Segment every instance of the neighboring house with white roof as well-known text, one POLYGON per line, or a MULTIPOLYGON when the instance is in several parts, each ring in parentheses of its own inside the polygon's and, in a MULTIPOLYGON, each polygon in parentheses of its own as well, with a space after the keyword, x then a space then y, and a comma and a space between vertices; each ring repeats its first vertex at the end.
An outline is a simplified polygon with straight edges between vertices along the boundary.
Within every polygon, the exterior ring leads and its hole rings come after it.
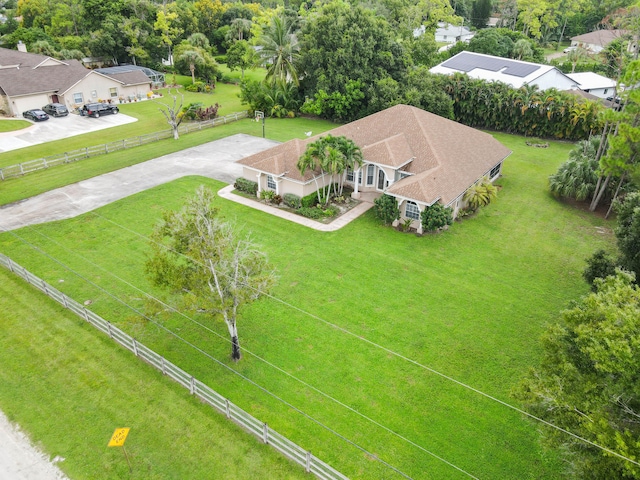
POLYGON ((576 82, 579 89, 603 99, 616 96, 616 90, 617 82, 594 72, 582 72, 578 73, 567 74, 567 76, 574 80, 576 82))
MULTIPOLYGON (((599 53, 612 42, 617 39, 624 37, 630 33, 628 30, 597 30, 592 32, 581 35, 575 36, 571 38, 571 46, 580 47, 594 53, 599 53)), ((631 49, 632 45, 628 47, 631 49)))
POLYGON ((66 105, 70 110, 86 103, 102 101, 118 101, 119 97, 144 96, 151 90, 151 80, 141 71, 129 72, 117 75, 110 75, 87 69, 78 60, 60 60, 46 56, 8 49, 0 48, 0 107, 10 115, 19 116, 26 110, 40 108, 49 103, 60 103, 66 105))
POLYGON ((427 207, 437 202, 453 208, 455 214, 466 205, 462 196, 472 184, 487 175, 492 181, 499 177, 503 161, 512 152, 489 134, 408 105, 398 105, 307 139, 295 139, 237 161, 243 168, 243 177, 258 182, 258 191, 271 190, 282 196, 290 192, 301 197, 314 193, 318 187, 314 175, 320 185, 337 181, 328 174, 306 171, 303 176, 297 168, 297 163, 309 144, 325 135, 344 136, 355 142, 362 149, 363 165, 355 171, 346 171, 346 184, 353 188, 353 198, 360 198, 364 194, 379 196, 384 193, 396 197, 402 218, 412 220, 412 227, 421 232, 420 213, 427 207))
POLYGON ((454 44, 460 41, 468 41, 475 35, 467 27, 461 26, 456 26, 446 23, 439 23, 435 33, 435 38, 436 42, 440 42, 454 44))
POLYGON ((498 81, 509 85, 516 89, 526 85, 537 85, 541 91, 552 87, 561 90, 568 90, 576 88, 576 82, 560 71, 556 67, 511 59, 471 52, 463 51, 442 63, 431 68, 429 72, 450 75, 457 73, 464 73, 473 78, 489 81, 498 81))

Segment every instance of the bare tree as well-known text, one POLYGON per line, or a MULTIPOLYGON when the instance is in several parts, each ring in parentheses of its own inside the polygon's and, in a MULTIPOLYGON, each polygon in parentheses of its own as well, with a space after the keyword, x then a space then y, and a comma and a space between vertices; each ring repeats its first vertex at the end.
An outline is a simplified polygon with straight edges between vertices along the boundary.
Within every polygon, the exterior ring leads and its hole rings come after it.
POLYGON ((173 136, 175 140, 179 139, 179 127, 184 117, 181 113, 183 108, 184 99, 184 95, 176 89, 175 93, 171 93, 171 90, 168 90, 167 95, 173 99, 172 104, 170 105, 159 101, 153 100, 159 105, 159 109, 165 117, 168 123, 172 127, 173 136), (180 99, 177 98, 179 94, 180 99))

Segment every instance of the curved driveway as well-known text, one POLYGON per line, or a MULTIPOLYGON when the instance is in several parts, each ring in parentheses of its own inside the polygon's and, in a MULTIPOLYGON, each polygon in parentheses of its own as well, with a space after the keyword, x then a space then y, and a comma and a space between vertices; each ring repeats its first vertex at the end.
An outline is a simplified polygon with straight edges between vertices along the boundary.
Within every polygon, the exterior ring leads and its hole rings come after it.
POLYGON ((0 230, 10 230, 29 225, 70 218, 92 210, 131 195, 167 182, 189 175, 198 175, 208 177, 228 183, 233 183, 237 177, 242 176, 242 167, 234 162, 240 159, 278 144, 279 142, 243 134, 237 134, 232 136, 161 157, 47 192, 19 202, 0 207, 0 230))

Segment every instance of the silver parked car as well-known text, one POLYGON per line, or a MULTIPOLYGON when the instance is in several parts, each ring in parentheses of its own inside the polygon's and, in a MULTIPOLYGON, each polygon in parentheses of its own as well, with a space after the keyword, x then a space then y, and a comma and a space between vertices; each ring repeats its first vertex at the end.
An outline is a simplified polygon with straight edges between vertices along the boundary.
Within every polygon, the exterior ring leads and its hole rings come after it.
POLYGON ((55 117, 68 116, 69 112, 66 106, 62 104, 58 103, 51 103, 46 105, 41 109, 51 116, 55 117))

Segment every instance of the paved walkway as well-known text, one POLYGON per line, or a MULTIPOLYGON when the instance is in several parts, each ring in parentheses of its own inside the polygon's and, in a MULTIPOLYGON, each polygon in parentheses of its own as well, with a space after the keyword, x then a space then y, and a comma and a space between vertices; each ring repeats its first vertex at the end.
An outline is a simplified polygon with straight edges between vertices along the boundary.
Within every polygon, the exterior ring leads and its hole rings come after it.
MULTIPOLYGON (((70 218, 77 216, 126 197, 185 176, 198 175, 211 178, 231 184, 242 175, 242 167, 235 162, 240 159, 278 144, 278 142, 243 134, 239 134, 158 158, 76 183, 18 202, 0 207, 0 230, 11 230, 31 225, 70 218)), ((372 207, 372 203, 364 202, 329 224, 325 224, 229 193, 234 188, 230 185, 220 191, 220 196, 312 228, 323 231, 335 231, 348 223, 372 207)))
POLYGON ((274 207, 231 193, 234 189, 232 184, 220 190, 217 194, 221 197, 250 207, 293 222, 321 231, 335 231, 341 228, 373 207, 373 203, 364 201, 344 214, 334 220, 330 223, 326 224, 274 207))

